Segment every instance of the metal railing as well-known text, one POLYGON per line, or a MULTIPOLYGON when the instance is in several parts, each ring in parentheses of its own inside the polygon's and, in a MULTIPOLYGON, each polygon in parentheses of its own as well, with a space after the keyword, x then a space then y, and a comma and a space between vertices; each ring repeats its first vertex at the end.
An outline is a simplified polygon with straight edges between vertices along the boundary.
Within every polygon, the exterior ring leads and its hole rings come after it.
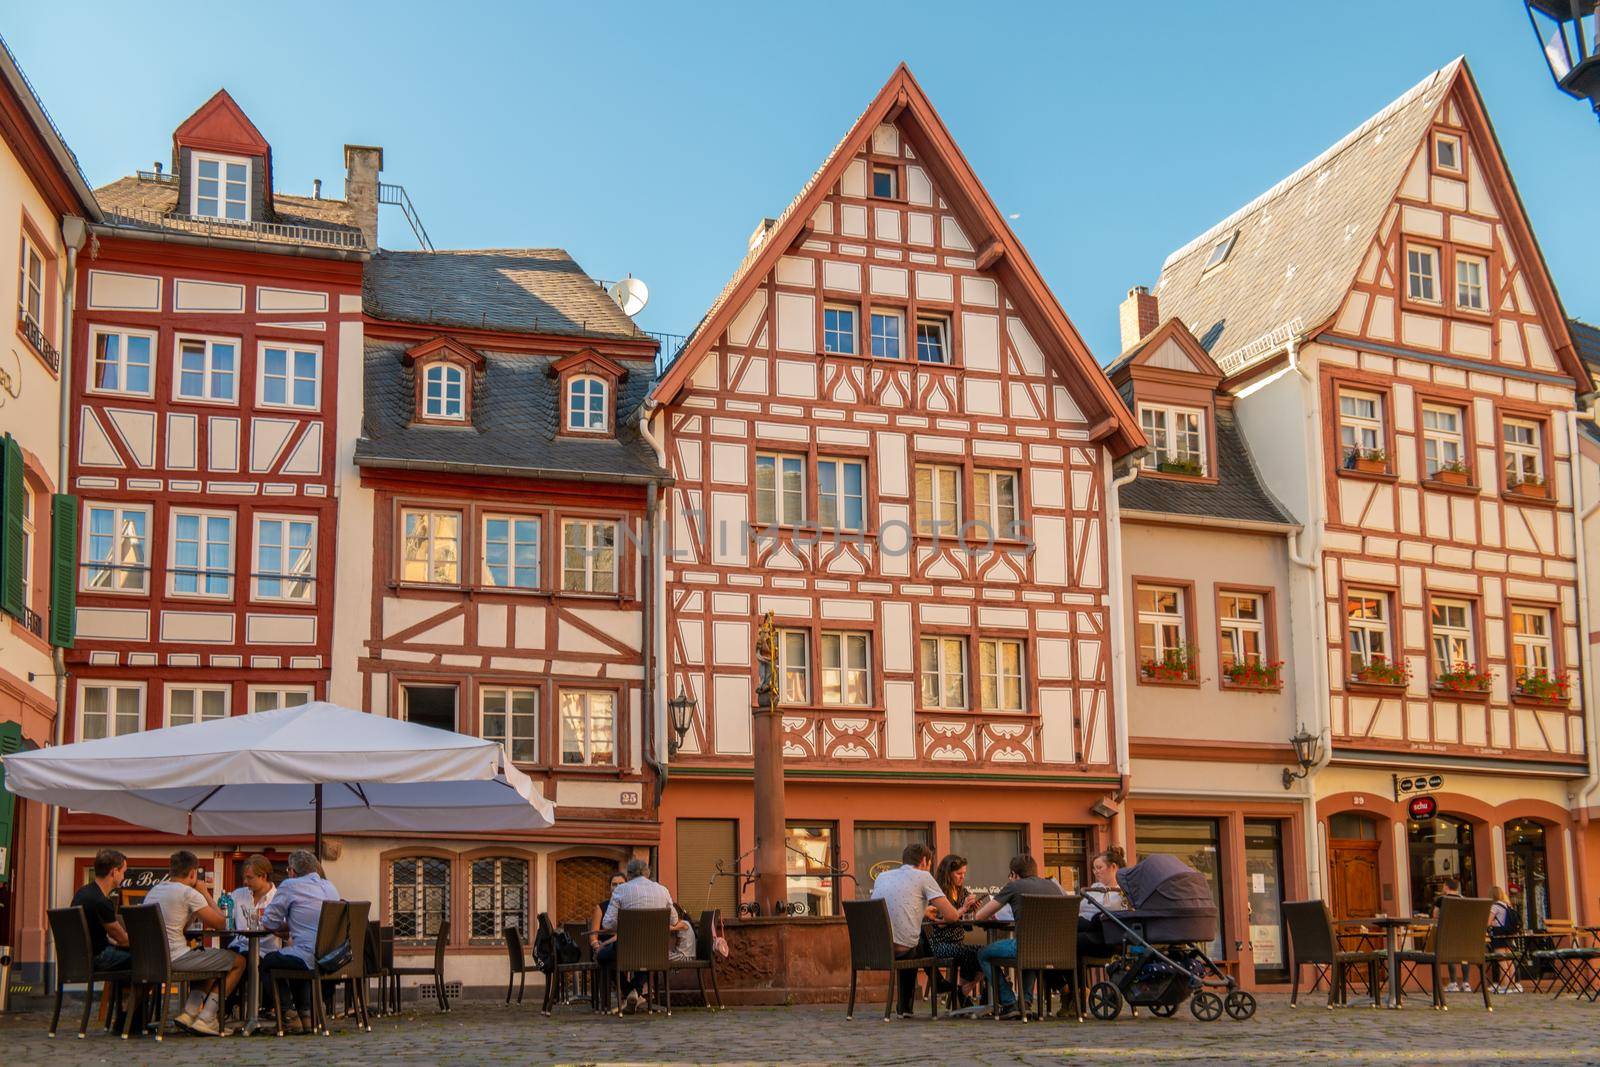
POLYGON ((1270 354, 1288 343, 1291 338, 1302 332, 1304 328, 1302 319, 1297 316, 1288 322, 1261 335, 1216 360, 1218 366, 1225 376, 1230 376, 1246 368, 1258 359, 1270 354))
POLYGON ((229 220, 206 216, 186 215, 149 209, 125 207, 114 209, 102 209, 106 223, 113 226, 155 227, 216 237, 249 240, 270 240, 366 251, 368 247, 362 232, 294 224, 229 220))
POLYGON ((42 639, 44 638, 44 625, 42 617, 34 610, 25 606, 22 621, 24 626, 29 632, 42 639))
POLYGON ((53 373, 59 375, 61 367, 61 356, 44 334, 39 324, 25 311, 19 310, 19 328, 29 343, 46 361, 53 373))
POLYGON ((430 252, 435 250, 417 211, 403 186, 397 184, 379 182, 379 203, 400 207, 421 247, 430 252))

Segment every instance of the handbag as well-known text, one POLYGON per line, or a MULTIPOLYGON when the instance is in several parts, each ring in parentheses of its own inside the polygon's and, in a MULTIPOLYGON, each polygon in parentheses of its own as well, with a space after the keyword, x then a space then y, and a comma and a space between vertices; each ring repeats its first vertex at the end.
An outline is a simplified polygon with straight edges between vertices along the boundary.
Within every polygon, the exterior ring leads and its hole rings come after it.
POLYGON ((726 939, 721 917, 719 912, 714 921, 712 935, 712 947, 714 954, 727 959, 730 955, 730 949, 726 939))
POLYGON ((338 971, 351 963, 353 959, 353 948, 350 941, 347 939, 340 942, 315 961, 317 973, 327 975, 338 971))

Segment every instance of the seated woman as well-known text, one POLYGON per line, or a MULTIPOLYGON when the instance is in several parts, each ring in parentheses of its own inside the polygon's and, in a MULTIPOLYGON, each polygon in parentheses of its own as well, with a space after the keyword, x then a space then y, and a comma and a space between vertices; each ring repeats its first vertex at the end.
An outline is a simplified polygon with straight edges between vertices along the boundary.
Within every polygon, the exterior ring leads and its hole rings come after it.
POLYGON ((1118 872, 1126 863, 1123 848, 1112 846, 1093 856, 1091 860, 1091 875, 1093 882, 1082 891, 1084 899, 1079 914, 1079 955, 1103 955, 1106 948, 1100 915, 1101 911, 1126 911, 1130 906, 1118 883, 1118 872))
POLYGON ((671 938, 668 959, 674 963, 695 962, 697 950, 696 932, 687 912, 679 904, 673 903, 673 921, 669 928, 671 938))
MULTIPOLYGON (((611 899, 609 895, 595 904, 587 929, 589 942, 591 949, 591 956, 599 950, 602 946, 615 938, 615 931, 602 930, 603 916, 611 899)), ((613 872, 609 881, 609 892, 614 892, 616 888, 627 881, 626 875, 620 869, 613 872)))
MULTIPOLYGON (((966 943, 966 929, 958 924, 937 922, 939 916, 935 908, 929 907, 926 918, 934 923, 927 927, 926 939, 933 955, 939 958, 955 960, 960 991, 968 1000, 975 998, 979 968, 977 947, 966 943)), ((944 857, 936 869, 935 880, 962 918, 970 917, 980 905, 979 898, 965 887, 968 861, 962 856, 951 854, 944 857)))

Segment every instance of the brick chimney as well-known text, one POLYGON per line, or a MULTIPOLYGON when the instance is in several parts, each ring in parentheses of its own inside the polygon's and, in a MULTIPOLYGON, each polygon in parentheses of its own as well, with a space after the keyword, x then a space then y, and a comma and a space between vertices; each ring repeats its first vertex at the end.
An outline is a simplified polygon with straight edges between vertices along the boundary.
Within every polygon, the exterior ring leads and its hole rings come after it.
POLYGON ((346 144, 345 149, 346 179, 345 184, 345 198, 354 213, 355 221, 365 236, 369 249, 377 249, 378 226, 379 176, 383 163, 383 153, 381 147, 346 144))
POLYGON ((1153 332, 1159 324, 1158 300, 1146 286, 1134 286, 1119 308, 1122 349, 1126 351, 1153 332))

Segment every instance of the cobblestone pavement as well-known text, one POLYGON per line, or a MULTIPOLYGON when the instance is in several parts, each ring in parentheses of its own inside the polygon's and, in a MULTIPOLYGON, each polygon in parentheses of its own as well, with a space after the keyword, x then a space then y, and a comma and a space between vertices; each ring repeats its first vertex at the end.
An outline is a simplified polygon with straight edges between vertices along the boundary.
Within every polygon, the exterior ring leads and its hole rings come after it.
POLYGON ((36 1013, 0 1018, 0 1062, 4 1067, 216 1063, 234 1067, 259 1064, 332 1065, 376 1063, 449 1063, 470 1067, 504 1064, 845 1064, 1004 1063, 1049 1064, 1201 1063, 1262 1064, 1296 1060, 1310 1064, 1532 1064, 1600 1062, 1600 1005, 1530 996, 1500 998, 1492 1015, 1464 1001, 1443 1014, 1420 1004, 1398 1012, 1358 1008, 1288 1007, 1286 996, 1267 996, 1253 1021, 1200 1023, 1184 1012, 1169 1020, 1126 1015, 1112 1023, 915 1020, 887 1023, 869 1009, 847 1023, 840 1005, 732 1009, 719 1013, 680 1008, 672 1017, 595 1017, 571 1007, 546 1020, 532 1003, 509 1008, 492 1001, 466 1001, 447 1016, 425 1009, 376 1020, 370 1036, 336 1024, 334 1037, 208 1039, 176 1034, 159 1045, 149 1039, 124 1042, 95 1031, 80 1042, 68 1025, 53 1042, 44 1035, 49 1016, 36 1013))

